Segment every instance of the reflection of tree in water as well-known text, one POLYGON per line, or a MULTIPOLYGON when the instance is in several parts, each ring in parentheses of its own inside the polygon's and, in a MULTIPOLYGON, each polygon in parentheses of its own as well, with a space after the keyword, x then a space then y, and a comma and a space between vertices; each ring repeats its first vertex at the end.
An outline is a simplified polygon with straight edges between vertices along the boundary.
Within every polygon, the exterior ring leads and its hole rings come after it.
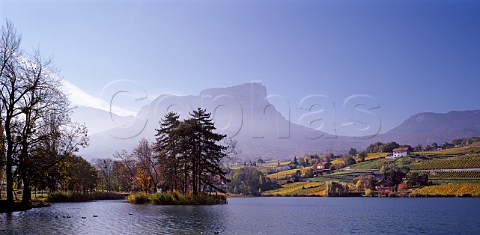
POLYGON ((186 234, 198 234, 202 233, 207 234, 221 233, 225 230, 225 226, 223 223, 225 216, 226 211, 218 207, 222 207, 223 206, 221 205, 217 206, 168 206, 164 207, 164 212, 167 218, 168 222, 168 226, 176 233, 180 232, 186 234))

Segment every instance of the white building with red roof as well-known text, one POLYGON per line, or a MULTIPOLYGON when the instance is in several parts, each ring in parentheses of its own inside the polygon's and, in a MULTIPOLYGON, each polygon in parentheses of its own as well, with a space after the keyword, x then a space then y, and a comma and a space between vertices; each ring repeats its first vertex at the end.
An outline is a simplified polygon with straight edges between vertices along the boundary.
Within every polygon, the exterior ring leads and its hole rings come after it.
POLYGON ((408 147, 405 147, 401 148, 397 148, 393 149, 393 158, 397 158, 404 157, 408 156, 410 153, 410 149, 408 147))

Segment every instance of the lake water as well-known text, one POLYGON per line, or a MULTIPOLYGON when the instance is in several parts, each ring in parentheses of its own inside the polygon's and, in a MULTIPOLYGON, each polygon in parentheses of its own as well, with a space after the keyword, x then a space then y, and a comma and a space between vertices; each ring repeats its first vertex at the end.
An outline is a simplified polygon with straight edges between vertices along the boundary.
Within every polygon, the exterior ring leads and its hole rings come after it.
POLYGON ((121 201, 100 201, 84 203, 58 203, 46 208, 38 208, 23 212, 16 212, 8 214, 0 214, 0 234, 152 234, 321 234, 355 233, 370 234, 382 234, 386 233, 403 234, 480 234, 480 199, 470 198, 228 198, 229 205, 201 206, 170 206, 136 205, 121 201))

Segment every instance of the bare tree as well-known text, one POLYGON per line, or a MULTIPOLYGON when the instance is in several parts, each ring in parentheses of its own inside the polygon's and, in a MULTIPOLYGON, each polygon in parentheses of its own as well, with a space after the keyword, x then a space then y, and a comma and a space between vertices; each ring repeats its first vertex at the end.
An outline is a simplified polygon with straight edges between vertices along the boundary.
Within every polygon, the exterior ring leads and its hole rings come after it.
POLYGON ((143 169, 144 173, 152 180, 152 187, 153 187, 152 191, 155 192, 155 188, 157 187, 160 180, 161 175, 160 175, 158 162, 156 161, 155 156, 152 145, 149 141, 145 139, 141 139, 138 144, 133 151, 133 155, 136 159, 137 167, 143 169))
POLYGON ((110 180, 112 171, 113 171, 114 162, 111 158, 107 158, 105 159, 94 159, 93 162, 96 168, 99 173, 99 182, 102 186, 103 184, 103 190, 110 191, 111 191, 111 185, 110 180))
POLYGON ((32 56, 22 53, 19 48, 20 39, 11 23, 7 21, 6 26, 2 28, 1 51, 0 90, 1 120, 5 130, 7 187, 7 203, 13 203, 13 164, 16 163, 16 170, 22 181, 24 188, 22 203, 28 203, 31 198, 31 182, 35 175, 46 167, 50 167, 67 155, 77 151, 80 146, 85 147, 88 142, 86 128, 76 124, 72 124, 70 118, 70 104, 67 97, 61 89, 61 81, 50 66, 50 60, 44 60, 37 50, 32 56))
POLYGON ((5 167, 7 182, 7 203, 12 204, 13 202, 13 166, 14 142, 14 137, 12 134, 12 130, 14 126, 14 117, 20 114, 16 105, 19 100, 22 92, 16 87, 17 81, 9 79, 7 75, 15 66, 16 57, 20 54, 19 48, 21 40, 21 37, 17 34, 12 22, 7 21, 5 26, 2 27, 0 46, 0 59, 1 63, 0 68, 0 86, 1 118, 5 131, 6 153, 6 169, 5 167))
MULTIPOLYGON (((121 174, 128 179, 128 181, 131 185, 135 180, 136 170, 136 166, 137 164, 131 153, 130 153, 125 150, 121 150, 120 152, 117 151, 113 156, 114 158, 119 159, 119 164, 121 164, 122 171, 121 174)), ((130 191, 134 188, 129 188, 130 191)))

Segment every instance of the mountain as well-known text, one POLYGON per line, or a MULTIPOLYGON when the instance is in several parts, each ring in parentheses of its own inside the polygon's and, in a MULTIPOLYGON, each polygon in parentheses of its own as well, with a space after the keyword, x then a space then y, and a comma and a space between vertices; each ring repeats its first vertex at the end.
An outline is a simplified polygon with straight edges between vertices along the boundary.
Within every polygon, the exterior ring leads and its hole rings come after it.
POLYGON ((110 129, 127 125, 134 120, 134 116, 120 116, 100 109, 82 106, 79 106, 73 110, 73 113, 71 117, 72 121, 84 124, 88 127, 89 135, 91 135, 109 130, 110 129))
POLYGON ((454 111, 446 113, 434 113, 430 112, 413 115, 397 127, 380 136, 380 140, 385 141, 395 141, 401 144, 408 144, 413 145, 420 144, 424 145, 433 143, 434 142, 440 143, 449 142, 454 139, 480 136, 480 110, 473 110, 471 111, 454 111))
POLYGON ((401 144, 430 144, 434 142, 441 143, 457 138, 480 136, 480 111, 460 111, 445 113, 420 113, 409 118, 399 126, 383 134, 367 138, 334 136, 293 123, 279 113, 275 107, 268 101, 267 89, 260 83, 249 83, 230 87, 206 89, 197 95, 182 96, 168 95, 162 95, 158 97, 148 105, 142 108, 136 116, 124 118, 117 116, 112 116, 119 121, 112 126, 111 117, 108 112, 82 108, 78 110, 88 112, 82 115, 76 114, 78 119, 85 118, 88 126, 95 131, 90 137, 90 146, 79 153, 87 159, 111 157, 116 151, 124 149, 130 152, 142 137, 154 141, 155 129, 159 127, 160 120, 170 111, 178 113, 182 119, 188 117, 188 113, 199 107, 204 108, 211 113, 218 131, 238 141, 238 146, 241 152, 237 157, 252 159, 260 156, 270 158, 285 159, 297 155, 326 152, 345 153, 351 147, 363 149, 375 141, 395 141, 401 144))
POLYGON ((240 158, 270 157, 282 159, 301 154, 331 151, 335 152, 342 151, 351 147, 361 148, 366 144, 364 139, 345 137, 337 137, 299 125, 293 123, 284 117, 268 102, 266 88, 260 83, 248 83, 232 87, 207 89, 194 96, 161 95, 150 104, 142 108, 131 125, 117 127, 91 135, 90 146, 80 153, 87 158, 101 158, 111 156, 114 152, 122 149, 131 150, 142 137, 154 141, 155 129, 159 127, 159 122, 169 110, 179 113, 181 118, 187 117, 189 112, 199 107, 204 108, 211 113, 218 131, 238 141, 238 146, 241 151, 240 158))

